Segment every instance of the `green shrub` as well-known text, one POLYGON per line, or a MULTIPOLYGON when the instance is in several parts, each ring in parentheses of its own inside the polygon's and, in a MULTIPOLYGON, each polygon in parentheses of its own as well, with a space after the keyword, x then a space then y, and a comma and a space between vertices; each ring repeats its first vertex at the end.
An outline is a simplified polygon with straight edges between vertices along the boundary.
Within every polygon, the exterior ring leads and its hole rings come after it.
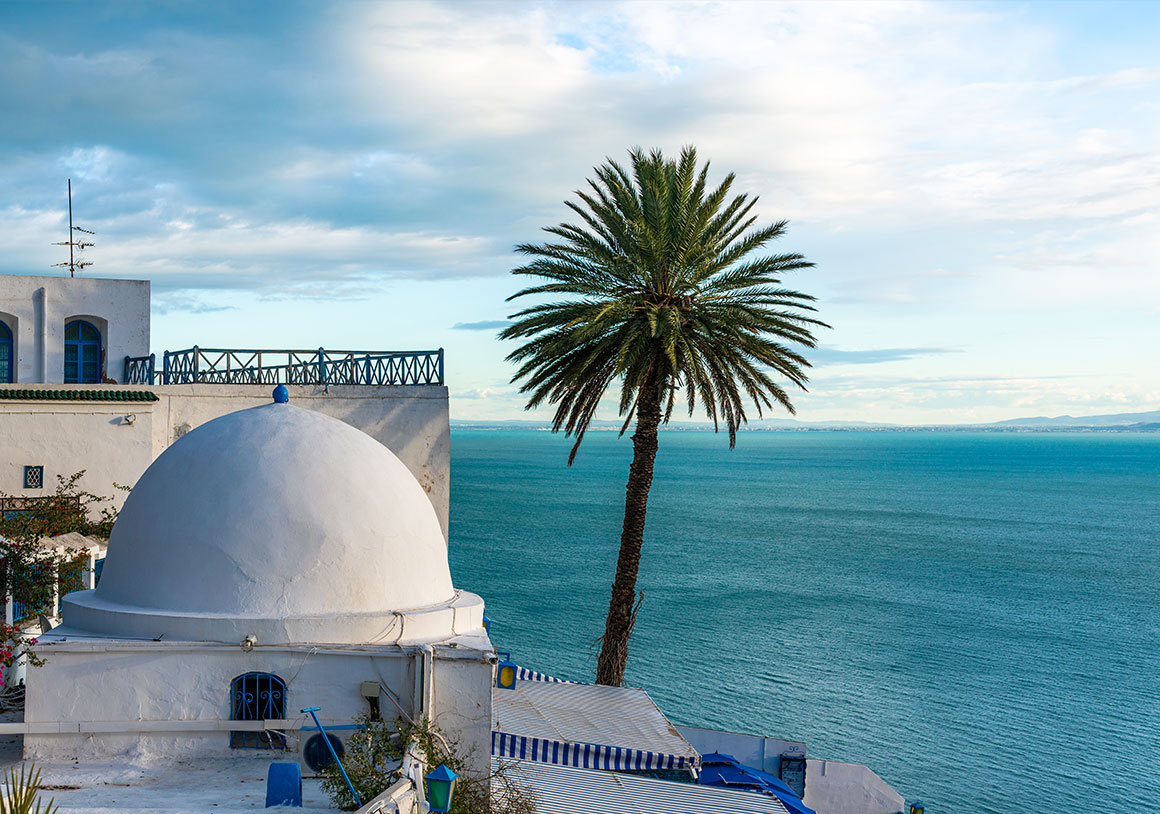
MULTIPOLYGON (((426 720, 411 724, 400 721, 390 724, 365 714, 355 720, 361 726, 347 742, 343 764, 364 805, 401 778, 400 762, 408 745, 422 758, 429 768, 445 765, 459 776, 449 814, 535 814, 535 806, 530 791, 510 777, 510 763, 482 776, 472 772, 468 765, 472 755, 426 720)), ((337 766, 331 764, 322 771, 322 785, 335 807, 348 811, 358 808, 337 766)))

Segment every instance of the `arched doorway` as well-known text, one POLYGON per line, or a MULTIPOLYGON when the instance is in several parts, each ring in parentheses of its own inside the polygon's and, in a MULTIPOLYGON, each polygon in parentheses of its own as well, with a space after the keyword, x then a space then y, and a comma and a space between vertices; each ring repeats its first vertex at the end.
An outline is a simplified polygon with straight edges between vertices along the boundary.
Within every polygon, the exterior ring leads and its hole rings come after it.
POLYGON ((73 320, 65 326, 64 384, 86 384, 101 383, 101 336, 97 328, 85 320, 73 320))
POLYGON ((13 383, 15 379, 15 369, 16 363, 12 331, 5 322, 0 321, 0 383, 13 383))

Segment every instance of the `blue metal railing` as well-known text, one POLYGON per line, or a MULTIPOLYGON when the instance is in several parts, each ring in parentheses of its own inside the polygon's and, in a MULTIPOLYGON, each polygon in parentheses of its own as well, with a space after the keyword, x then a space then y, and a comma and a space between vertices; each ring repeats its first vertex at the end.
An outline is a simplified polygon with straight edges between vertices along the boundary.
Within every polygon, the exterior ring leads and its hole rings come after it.
POLYGON ((444 349, 429 351, 330 351, 320 348, 315 350, 208 349, 195 346, 191 349, 163 353, 161 369, 157 369, 155 353, 145 357, 125 357, 124 383, 141 385, 211 383, 221 384, 356 385, 442 385, 444 381, 444 349))

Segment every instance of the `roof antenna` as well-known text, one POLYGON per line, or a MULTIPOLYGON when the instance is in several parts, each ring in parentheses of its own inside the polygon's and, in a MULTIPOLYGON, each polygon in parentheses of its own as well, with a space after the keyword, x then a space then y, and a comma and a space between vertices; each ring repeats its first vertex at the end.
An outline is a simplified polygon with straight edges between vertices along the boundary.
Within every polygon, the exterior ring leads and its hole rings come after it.
POLYGON ((68 245, 70 249, 70 260, 66 263, 54 264, 54 267, 67 267, 70 272, 70 277, 75 277, 76 271, 92 265, 92 261, 84 261, 80 258, 83 254, 84 249, 96 245, 90 242, 85 242, 83 235, 95 235, 92 231, 73 225, 72 218, 71 177, 68 181, 69 222, 69 241, 56 243, 52 245, 68 245), (75 233, 82 233, 79 237, 75 233))

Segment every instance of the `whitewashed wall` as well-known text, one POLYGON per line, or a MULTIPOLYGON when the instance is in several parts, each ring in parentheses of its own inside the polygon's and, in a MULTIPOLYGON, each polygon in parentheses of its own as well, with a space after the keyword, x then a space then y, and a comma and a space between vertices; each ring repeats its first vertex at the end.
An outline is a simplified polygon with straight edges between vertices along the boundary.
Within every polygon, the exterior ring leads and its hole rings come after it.
POLYGON ((897 814, 904 811, 905 802, 903 797, 865 765, 813 759, 808 759, 807 766, 805 804, 821 814, 897 814))
POLYGON ((64 376, 64 332, 66 322, 76 318, 87 319, 101 330, 104 365, 103 376, 118 382, 122 380, 125 356, 144 356, 150 354, 150 282, 143 280, 125 280, 48 276, 0 275, 0 320, 6 323, 14 335, 17 383, 62 383, 64 376))
MULTIPOLYGON (((147 390, 159 396, 158 402, 23 401, 0 399, 0 493, 27 497, 49 492, 56 483, 56 475, 68 476, 79 470, 87 470, 82 486, 95 494, 109 495, 119 507, 126 495, 112 484, 133 485, 155 457, 188 430, 229 412, 269 403, 272 388, 263 386, 202 384, 158 386, 88 386, 100 390, 147 390), (23 490, 23 466, 45 466, 45 489, 23 490), (127 415, 135 415, 133 424, 124 423, 127 415)), ((328 392, 319 386, 291 387, 291 403, 341 419, 379 440, 401 459, 429 495, 447 537, 450 487, 450 439, 447 388, 440 386, 332 386, 328 392)), ((9 391, 28 388, 17 385, 0 385, 9 391)), ((44 389, 82 389, 72 385, 44 389)))
MULTIPOLYGON (((450 442, 448 392, 445 386, 332 386, 328 388, 310 385, 288 387, 292 404, 340 419, 372 436, 398 456, 416 478, 430 498, 447 538, 450 489, 450 442)), ((155 456, 186 432, 221 415, 271 402, 272 386, 191 384, 156 386, 148 389, 160 396, 153 424, 155 456)))
MULTIPOLYGON (((0 399, 0 492, 17 496, 39 496, 51 493, 56 488, 57 476, 68 477, 81 470, 87 470, 80 486, 91 492, 112 497, 116 505, 122 503, 126 493, 114 489, 114 483, 132 485, 154 458, 152 418, 155 404, 146 402, 18 401, 0 399), (23 489, 24 466, 44 466, 44 486, 40 489, 23 489), (125 422, 129 415, 135 416, 132 424, 125 422)), ((6 389, 19 386, 0 385, 6 389)))
POLYGON ((775 775, 779 773, 781 756, 805 757, 807 750, 806 743, 790 741, 748 734, 677 725, 675 729, 701 754, 716 752, 730 755, 743 764, 775 775))
MULTIPOLYGON (((362 682, 378 682, 392 691, 412 715, 416 704, 415 672, 420 660, 412 649, 363 647, 345 652, 318 647, 258 647, 247 653, 239 647, 206 644, 72 639, 58 642, 46 636, 38 650, 48 661, 45 667, 29 669, 25 717, 27 724, 123 722, 125 732, 29 734, 24 738, 25 758, 52 761, 104 759, 117 755, 136 760, 223 755, 267 761, 278 752, 229 748, 228 724, 221 732, 141 734, 139 721, 228 721, 230 713, 230 681, 249 671, 274 673, 287 683, 286 718, 308 720, 299 710, 317 705, 323 725, 347 725, 369 708, 359 689, 362 682)), ((438 648, 434 662, 434 719, 449 736, 471 747, 479 742, 479 731, 490 726, 490 692, 493 667, 486 652, 455 649, 447 660, 441 655, 452 648, 438 648)), ((287 733, 292 759, 312 733, 287 733)), ((381 702, 382 715, 390 721, 397 710, 384 698, 381 702)), ((347 738, 352 730, 335 730, 334 734, 347 738)), ((490 755, 484 752, 479 766, 486 767, 490 755)))

